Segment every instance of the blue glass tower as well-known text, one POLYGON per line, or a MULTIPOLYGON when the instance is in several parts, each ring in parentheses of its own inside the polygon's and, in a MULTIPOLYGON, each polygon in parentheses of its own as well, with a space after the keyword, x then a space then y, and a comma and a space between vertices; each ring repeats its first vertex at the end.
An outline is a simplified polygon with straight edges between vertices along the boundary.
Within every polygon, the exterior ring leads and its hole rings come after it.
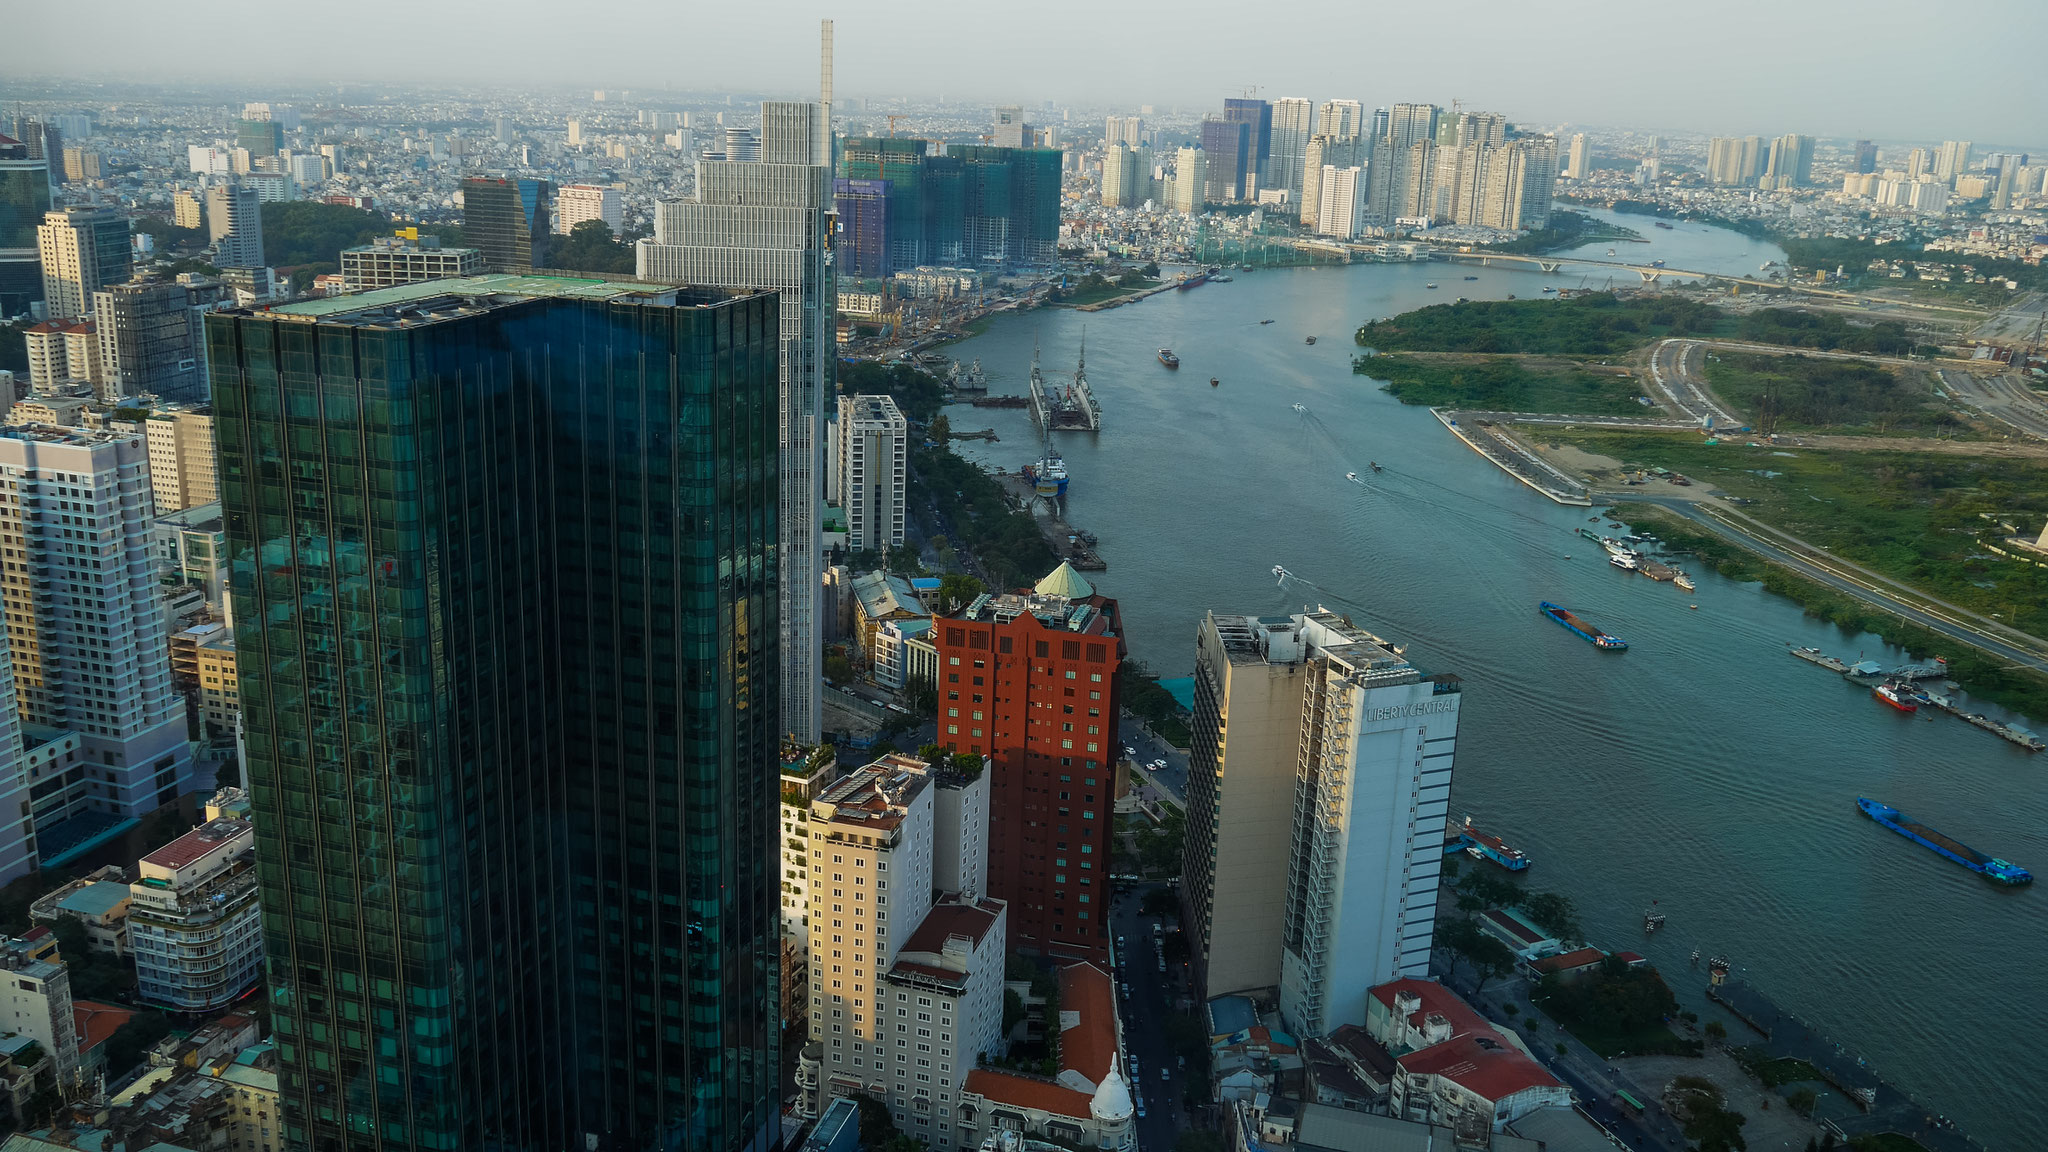
POLYGON ((207 330, 242 688, 285 1143, 315 1152, 430 1149, 765 1150, 777 1128, 777 882, 774 873, 778 768, 777 525, 778 298, 527 275, 427 282, 256 313, 211 314, 207 330))

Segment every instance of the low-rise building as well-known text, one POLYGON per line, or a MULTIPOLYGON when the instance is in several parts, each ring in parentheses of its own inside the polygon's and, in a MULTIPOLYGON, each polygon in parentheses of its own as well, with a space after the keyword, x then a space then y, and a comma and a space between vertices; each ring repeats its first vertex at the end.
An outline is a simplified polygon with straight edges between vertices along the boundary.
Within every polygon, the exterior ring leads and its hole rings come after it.
POLYGON ((128 884, 120 881, 121 869, 109 865, 91 875, 74 880, 36 900, 31 906, 31 919, 51 923, 61 919, 75 920, 85 927, 93 951, 124 957, 128 951, 127 918, 132 899, 128 884))
POLYGON ((76 1099, 86 1088, 80 1077, 80 1053, 68 969, 57 948, 56 938, 49 928, 37 926, 17 938, 0 941, 0 967, 6 977, 0 980, 0 1036, 17 1035, 29 1038, 49 1055, 55 1086, 68 1099, 76 1099))
POLYGON ((854 604, 853 627, 863 653, 871 663, 876 659, 878 630, 887 622, 930 618, 906 578, 879 571, 853 577, 849 587, 854 604))
POLYGON ((484 271, 484 255, 480 249, 461 247, 444 248, 437 236, 415 236, 376 237, 369 245, 345 249, 340 252, 343 282, 348 292, 359 292, 443 278, 479 275, 484 271))
POLYGON ((1521 962, 1530 963, 1557 954, 1561 949, 1561 942, 1530 921, 1527 917, 1512 909, 1490 909, 1478 917, 1481 928, 1507 945, 1521 962))
POLYGON ((219 739, 234 735, 239 717, 239 685, 233 631, 223 627, 201 640, 195 647, 196 702, 202 727, 208 738, 219 739))
POLYGON ((1389 1113, 1398 1118, 1450 1127, 1461 1141, 1483 1141, 1510 1122, 1539 1108, 1572 1104, 1574 1094, 1529 1055, 1521 1038, 1510 1029, 1498 1029, 1449 990, 1429 981, 1406 979, 1376 986, 1369 991, 1366 1031, 1394 1055, 1397 1070, 1390 1085, 1389 1113))
POLYGON ((928 681, 936 684, 937 653, 931 642, 932 621, 928 618, 911 617, 884 621, 876 629, 873 649, 870 653, 874 681, 878 686, 901 692, 913 681, 912 664, 917 659, 911 648, 912 641, 922 641, 930 651, 928 681))
POLYGON ((1122 1058, 1122 1040, 1113 982, 1108 973, 1090 962, 1064 966, 1059 973, 1059 1073, 1050 1078, 1005 1069, 977 1068, 967 1074, 958 1120, 960 1147, 975 1148, 991 1134, 1006 1131, 1064 1142, 1067 1146, 1128 1152, 1136 1148, 1133 1099, 1122 1058))
POLYGON ((142 858, 139 865, 140 879, 131 886, 130 939, 137 970, 139 999, 181 1012, 208 1012, 233 1002, 261 978, 263 961, 256 874, 253 860, 254 828, 248 821, 236 819, 213 819, 142 858))
POLYGON ((169 512, 160 511, 152 530, 156 547, 159 575, 165 584, 193 585, 203 589, 208 604, 218 609, 223 606, 227 569, 224 523, 221 505, 218 500, 169 512))

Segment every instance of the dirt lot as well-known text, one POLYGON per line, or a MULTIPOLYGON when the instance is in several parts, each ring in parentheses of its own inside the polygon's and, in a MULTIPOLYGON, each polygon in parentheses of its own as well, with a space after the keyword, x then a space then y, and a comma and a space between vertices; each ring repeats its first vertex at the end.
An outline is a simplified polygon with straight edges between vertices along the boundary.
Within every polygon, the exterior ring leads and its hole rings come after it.
POLYGON ((1766 1091, 1723 1051, 1714 1048, 1701 1058, 1666 1056, 1625 1057, 1610 1062, 1648 1098, 1657 1098, 1669 1082, 1679 1076, 1698 1076, 1712 1081, 1724 1093, 1724 1106, 1749 1118, 1741 1132, 1752 1152, 1774 1152, 1781 1149, 1800 1150, 1819 1134, 1818 1126, 1794 1113, 1777 1094, 1766 1091))

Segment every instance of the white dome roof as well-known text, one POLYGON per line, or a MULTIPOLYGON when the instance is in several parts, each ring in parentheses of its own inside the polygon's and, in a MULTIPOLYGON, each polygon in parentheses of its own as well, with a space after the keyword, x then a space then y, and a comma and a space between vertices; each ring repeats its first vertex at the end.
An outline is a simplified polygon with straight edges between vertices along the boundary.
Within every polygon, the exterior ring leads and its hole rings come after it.
POLYGON ((1117 1061, 1113 1056, 1111 1069, 1098 1086, 1090 1104, 1091 1115, 1095 1120, 1107 1123, 1120 1123, 1130 1119, 1134 1111, 1130 1090, 1117 1069, 1117 1061))

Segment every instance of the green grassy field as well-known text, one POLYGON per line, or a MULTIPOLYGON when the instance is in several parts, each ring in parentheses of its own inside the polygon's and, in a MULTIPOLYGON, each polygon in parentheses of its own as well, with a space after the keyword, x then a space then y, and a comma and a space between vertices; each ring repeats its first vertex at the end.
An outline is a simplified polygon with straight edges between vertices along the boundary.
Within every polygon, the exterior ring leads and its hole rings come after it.
POLYGON ((1761 434, 1794 431, 1839 430, 1880 434, 1953 435, 1971 430, 1920 383, 1919 369, 1897 369, 1868 361, 1718 350, 1708 353, 1704 372, 1715 393, 1751 418, 1761 434))
POLYGON ((1563 300, 1483 301, 1435 305, 1360 326, 1355 335, 1356 344, 1381 351, 1441 351, 1471 353, 1522 353, 1598 357, 1626 354, 1653 339, 1674 335, 1727 335, 1735 332, 1736 318, 1712 305, 1665 296, 1622 299, 1611 293, 1596 293, 1563 300))
POLYGON ((1444 359, 1403 354, 1386 354, 1362 359, 1356 371, 1383 382, 1383 389, 1408 404, 1548 413, 1605 414, 1643 414, 1648 410, 1635 399, 1642 393, 1638 382, 1610 371, 1596 372, 1571 362, 1530 363, 1506 357, 1444 359))

